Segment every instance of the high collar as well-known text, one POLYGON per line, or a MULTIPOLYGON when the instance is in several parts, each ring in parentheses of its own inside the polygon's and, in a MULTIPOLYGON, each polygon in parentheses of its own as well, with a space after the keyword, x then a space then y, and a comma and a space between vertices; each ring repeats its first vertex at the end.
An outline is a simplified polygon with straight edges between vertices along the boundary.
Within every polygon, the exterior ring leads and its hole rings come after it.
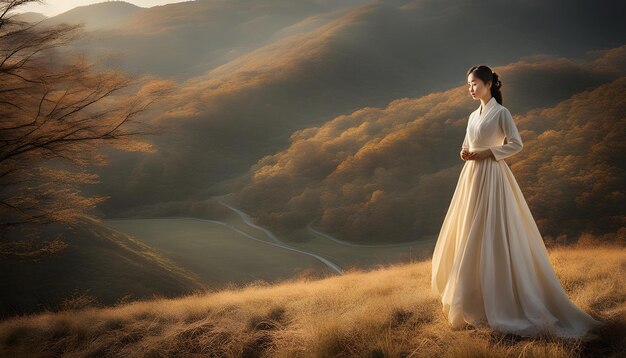
POLYGON ((478 109, 479 113, 478 111, 479 114, 485 113, 485 111, 490 109, 492 107, 497 103, 497 100, 492 96, 490 100, 487 102, 485 106, 482 110, 482 112, 481 113, 482 102, 478 109))

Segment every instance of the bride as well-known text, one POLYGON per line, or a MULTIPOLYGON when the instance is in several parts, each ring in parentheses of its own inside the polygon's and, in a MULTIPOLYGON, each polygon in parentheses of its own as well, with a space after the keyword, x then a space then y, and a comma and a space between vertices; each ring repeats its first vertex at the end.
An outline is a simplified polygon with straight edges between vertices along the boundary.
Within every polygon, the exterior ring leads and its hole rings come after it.
POLYGON ((488 66, 473 66, 468 72, 468 86, 472 98, 481 100, 481 106, 470 114, 460 156, 465 161, 448 210, 441 228, 432 258, 432 291, 439 295, 448 320, 454 329, 462 328, 466 323, 474 326, 490 327, 497 331, 531 337, 545 334, 571 338, 581 337, 594 327, 602 324, 571 302, 561 285, 552 267, 541 235, 514 176, 504 160, 522 150, 523 143, 509 110, 502 105, 501 82, 488 66))

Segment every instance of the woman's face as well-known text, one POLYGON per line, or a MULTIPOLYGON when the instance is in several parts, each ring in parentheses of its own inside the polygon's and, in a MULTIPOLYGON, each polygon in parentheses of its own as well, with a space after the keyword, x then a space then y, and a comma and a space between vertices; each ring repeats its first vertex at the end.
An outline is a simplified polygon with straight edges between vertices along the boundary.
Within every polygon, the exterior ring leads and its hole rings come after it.
POLYGON ((468 77, 468 81, 469 91, 473 99, 478 99, 485 98, 490 96, 490 81, 486 84, 479 78, 475 76, 472 72, 468 77))

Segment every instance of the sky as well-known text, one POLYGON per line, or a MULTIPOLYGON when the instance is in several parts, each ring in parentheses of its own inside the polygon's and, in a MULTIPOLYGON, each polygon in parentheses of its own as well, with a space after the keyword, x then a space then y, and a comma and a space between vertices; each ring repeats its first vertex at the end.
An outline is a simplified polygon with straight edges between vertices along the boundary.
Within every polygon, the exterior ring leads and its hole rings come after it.
MULTIPOLYGON (((41 5, 38 3, 26 4, 15 10, 18 12, 37 12, 49 17, 57 15, 76 7, 97 3, 106 2, 106 0, 44 0, 41 5)), ((158 5, 187 1, 190 0, 127 0, 126 2, 134 4, 141 7, 150 7, 158 5)))

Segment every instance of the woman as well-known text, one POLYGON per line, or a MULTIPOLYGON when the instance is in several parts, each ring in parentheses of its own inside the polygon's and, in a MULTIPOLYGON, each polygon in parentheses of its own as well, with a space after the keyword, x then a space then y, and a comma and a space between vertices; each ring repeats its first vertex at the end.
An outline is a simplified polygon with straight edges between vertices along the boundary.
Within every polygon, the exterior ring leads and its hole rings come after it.
POLYGON ((470 114, 465 137, 460 154, 465 163, 461 171, 452 200, 441 228, 432 259, 432 290, 438 294, 443 304, 443 311, 454 329, 461 328, 467 323, 476 327, 490 327, 497 331, 531 337, 545 334, 571 338, 582 337, 593 327, 604 323, 594 319, 571 302, 551 266, 543 240, 516 180, 504 159, 518 153, 523 147, 522 140, 509 110, 502 105, 501 82, 488 66, 472 66, 467 77, 470 94, 481 101, 480 107, 470 114))

